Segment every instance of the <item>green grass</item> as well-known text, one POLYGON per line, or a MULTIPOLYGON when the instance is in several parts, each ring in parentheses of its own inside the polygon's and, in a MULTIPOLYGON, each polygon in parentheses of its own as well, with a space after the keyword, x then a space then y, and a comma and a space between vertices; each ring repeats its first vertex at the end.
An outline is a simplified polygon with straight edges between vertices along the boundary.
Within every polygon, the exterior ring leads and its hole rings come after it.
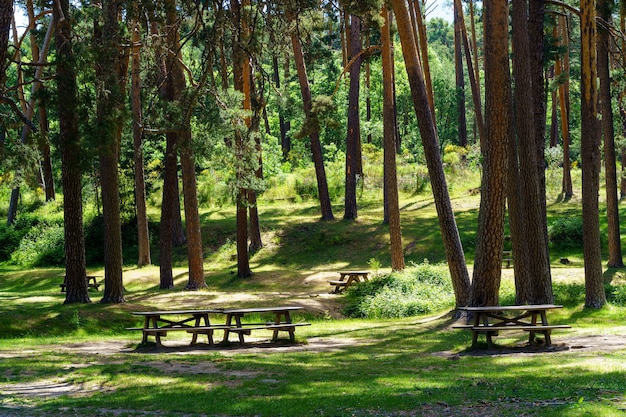
MULTIPOLYGON (((343 269, 367 269, 373 258, 389 269, 388 230, 383 224, 380 200, 367 195, 360 204, 358 221, 341 221, 341 206, 334 207, 337 220, 320 223, 318 207, 310 203, 260 204, 265 247, 250 258, 254 276, 244 280, 236 278, 235 248, 232 243, 234 210, 228 208, 202 211, 207 290, 184 292, 188 273, 180 256, 174 273, 176 288, 171 291, 159 291, 159 267, 136 268, 129 265, 124 272, 127 304, 98 304, 102 292, 90 292, 94 304, 63 305, 64 295, 58 290, 64 270, 57 268, 27 270, 0 264, 0 416, 218 416, 222 417, 257 416, 623 416, 626 405, 626 346, 585 348, 589 336, 624 339, 626 307, 617 301, 600 310, 583 309, 583 264, 580 249, 555 250, 551 252, 555 295, 565 308, 550 313, 551 323, 572 325, 573 329, 553 332, 554 349, 539 352, 521 347, 527 334, 508 332, 494 339, 501 350, 488 353, 483 349, 469 350, 472 333, 449 328, 454 323, 445 309, 433 315, 398 319, 345 319, 340 314, 345 296, 328 295, 327 274, 343 269), (141 323, 130 311, 157 308, 193 308, 295 304, 305 305, 307 312, 296 314, 294 319, 310 321, 313 325, 296 329, 297 345, 286 342, 189 348, 179 347, 190 338, 183 332, 168 335, 165 344, 180 346, 157 351, 152 344, 140 346, 140 333, 123 330, 141 323), (560 257, 569 257, 571 264, 559 264, 560 257), (58 394, 37 395, 57 388, 58 394)), ((432 199, 421 195, 404 197, 401 204, 406 263, 427 260, 433 264, 445 260, 432 199)), ((476 184, 451 181, 450 189, 468 262, 473 258, 479 196, 470 196, 467 190, 476 184)), ((578 212, 578 202, 550 202, 549 219, 578 212)), ((503 270, 502 303, 514 303, 512 269, 503 270)), ((623 271, 607 269, 605 277, 611 291, 625 286, 623 271)), ((89 273, 103 275, 102 267, 90 266, 89 273)))

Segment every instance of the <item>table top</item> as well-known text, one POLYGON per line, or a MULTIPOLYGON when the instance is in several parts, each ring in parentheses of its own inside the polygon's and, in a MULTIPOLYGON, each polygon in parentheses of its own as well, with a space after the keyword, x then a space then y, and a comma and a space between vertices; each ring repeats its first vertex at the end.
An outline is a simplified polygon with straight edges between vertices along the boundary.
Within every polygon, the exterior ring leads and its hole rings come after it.
POLYGON ((221 309, 192 309, 188 310, 173 310, 151 311, 139 311, 131 312, 131 314, 141 316, 147 316, 170 315, 198 314, 213 313, 221 313, 225 310, 221 309))
POLYGON ((518 311, 523 310, 527 311, 546 310, 562 308, 564 307, 562 305, 544 304, 539 304, 535 305, 523 305, 501 306, 491 306, 469 307, 457 307, 458 310, 473 312, 479 312, 492 311, 496 312, 503 311, 518 311))
POLYGON ((358 275, 369 274, 369 271, 341 271, 338 273, 343 274, 354 274, 358 275))
POLYGON ((225 309, 220 312, 227 314, 238 314, 253 313, 274 312, 278 312, 298 310, 302 310, 304 307, 296 306, 280 306, 276 307, 269 307, 249 308, 229 309, 225 309))

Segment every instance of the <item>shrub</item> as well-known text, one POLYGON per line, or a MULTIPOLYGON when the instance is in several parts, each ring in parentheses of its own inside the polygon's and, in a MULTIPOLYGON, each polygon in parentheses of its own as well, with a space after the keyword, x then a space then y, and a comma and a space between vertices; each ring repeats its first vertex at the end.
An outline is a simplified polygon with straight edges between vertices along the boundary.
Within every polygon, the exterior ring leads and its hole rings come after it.
POLYGON ((620 306, 626 306, 626 285, 614 285, 616 286, 609 285, 606 292, 609 300, 612 304, 620 306))
POLYGON ((62 225, 47 225, 34 228, 21 239, 18 249, 11 255, 11 260, 16 264, 25 267, 54 266, 60 266, 64 264, 64 230, 62 225))
POLYGON ((548 228, 548 232, 550 243, 555 246, 561 248, 580 248, 583 244, 583 237, 582 218, 577 216, 565 216, 555 220, 548 228))
POLYGON ((407 317, 430 313, 454 305, 454 295, 447 267, 443 265, 431 265, 426 260, 423 264, 415 265, 400 272, 394 272, 388 275, 384 275, 352 287, 347 290, 347 298, 348 302, 344 310, 345 314, 351 317, 372 318, 388 318, 407 317))

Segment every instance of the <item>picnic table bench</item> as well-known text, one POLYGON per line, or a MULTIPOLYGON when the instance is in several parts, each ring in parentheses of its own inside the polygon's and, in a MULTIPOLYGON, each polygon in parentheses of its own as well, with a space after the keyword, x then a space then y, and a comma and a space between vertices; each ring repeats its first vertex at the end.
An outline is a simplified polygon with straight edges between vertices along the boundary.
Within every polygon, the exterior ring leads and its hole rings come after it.
POLYGON ((169 331, 185 331, 192 334, 192 338, 191 345, 196 344, 198 335, 203 334, 207 335, 209 345, 213 345, 213 332, 217 329, 223 329, 225 325, 213 325, 210 323, 209 314, 221 313, 222 309, 203 309, 201 310, 169 310, 155 311, 133 312, 131 314, 144 317, 144 322, 143 327, 139 327, 127 328, 127 330, 141 330, 143 335, 142 339, 142 343, 146 343, 149 336, 154 336, 156 341, 157 346, 162 347, 162 342, 161 338, 166 336, 169 331))
POLYGON ((279 330, 289 332, 290 340, 295 341, 295 327, 309 325, 311 323, 293 323, 289 312, 304 309, 297 306, 284 306, 282 307, 270 307, 231 309, 170 310, 132 312, 131 314, 144 317, 143 327, 131 327, 126 330, 142 330, 142 343, 147 343, 150 336, 155 338, 157 346, 162 347, 162 339, 171 331, 184 331, 193 335, 190 345, 196 344, 198 335, 207 335, 209 346, 214 344, 213 336, 215 330, 224 330, 223 342, 227 342, 231 332, 239 335, 239 341, 244 344, 244 335, 250 335, 252 330, 264 329, 273 331, 273 340, 277 339, 279 330), (270 313, 274 315, 274 321, 260 323, 243 323, 242 318, 247 314, 259 314, 270 313), (226 315, 225 324, 212 324, 208 314, 219 315, 226 315))
POLYGON ((295 341, 295 328, 298 326, 307 326, 311 323, 300 322, 296 323, 292 321, 290 312, 304 309, 302 307, 296 306, 283 306, 281 307, 266 307, 254 308, 226 309, 222 311, 226 316, 226 322, 224 332, 224 342, 228 342, 230 333, 234 333, 238 334, 239 342, 244 343, 244 335, 250 335, 252 330, 273 330, 273 335, 272 340, 276 340, 280 331, 288 332, 291 341, 295 341), (243 323, 242 318, 247 314, 273 314, 275 318, 271 321, 258 323, 243 323))
MULTIPOLYGON (((97 280, 98 276, 92 275, 86 275, 86 280, 88 288, 89 289, 95 289, 97 292, 99 289, 99 285, 100 285, 97 280)), ((66 282, 66 277, 64 276, 64 277, 63 283, 60 284, 61 290, 61 292, 66 292, 67 283, 66 282)))
POLYGON ((536 334, 540 333, 544 335, 546 345, 551 345, 551 331, 555 329, 566 329, 572 327, 568 325, 550 325, 547 318, 547 311, 562 308, 562 305, 543 304, 539 305, 488 306, 478 307, 460 307, 457 309, 473 314, 473 323, 465 325, 457 325, 452 328, 471 330, 473 335, 472 340, 472 347, 476 346, 479 334, 484 334, 489 348, 493 348, 492 337, 497 335, 499 331, 520 330, 529 332, 529 343, 534 342, 536 334))
POLYGON ((330 292, 336 294, 340 293, 344 290, 351 285, 364 281, 368 281, 368 271, 348 271, 344 272, 339 272, 340 276, 339 280, 330 280, 328 281, 330 285, 336 287, 330 292))

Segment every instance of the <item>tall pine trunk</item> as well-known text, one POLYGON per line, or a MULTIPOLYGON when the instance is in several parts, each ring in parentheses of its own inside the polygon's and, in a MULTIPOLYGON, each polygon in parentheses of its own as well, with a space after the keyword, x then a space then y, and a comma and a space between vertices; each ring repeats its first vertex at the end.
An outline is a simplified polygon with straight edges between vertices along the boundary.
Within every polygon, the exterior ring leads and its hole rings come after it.
MULTIPOLYGON (((609 53, 611 39, 608 30, 603 27, 598 27, 598 73, 600 84, 600 97, 599 104, 602 117, 601 124, 604 147, 605 180, 607 219, 608 253, 608 267, 617 268, 624 266, 621 250, 621 243, 619 213, 615 142, 614 138, 613 113, 612 104, 609 53)), ((615 3, 611 0, 598 0, 598 11, 600 16, 605 22, 612 23, 612 10, 615 3)))
POLYGON ((76 62, 74 57, 72 41, 73 35, 69 13, 69 0, 61 0, 53 7, 54 18, 58 23, 56 34, 57 55, 56 62, 56 79, 58 90, 64 92, 63 100, 58 103, 59 131, 59 140, 62 158, 62 171, 64 222, 66 303, 91 303, 86 278, 86 268, 82 203, 82 181, 81 158, 82 151, 80 142, 77 106, 76 62))
POLYGON ((582 195, 583 217, 583 247, 586 295, 585 306, 592 308, 601 308, 606 302, 602 270, 598 196, 601 161, 600 144, 600 125, 597 116, 597 100, 598 96, 596 56, 596 0, 581 0, 580 8, 581 12, 581 125, 582 195))
POLYGON ((353 59, 361 52, 361 41, 360 18, 353 15, 350 18, 350 41, 349 46, 350 52, 349 59, 351 63, 350 72, 350 83, 348 99, 348 120, 346 144, 345 198, 344 219, 348 220, 352 220, 356 219, 358 215, 357 202, 357 183, 359 172, 360 124, 359 98, 360 96, 360 74, 361 58, 353 59))
POLYGON ((483 144, 484 159, 481 186, 481 198, 475 260, 470 304, 476 306, 499 305, 499 291, 504 240, 504 224, 507 183, 506 179, 507 163, 507 145, 510 137, 512 116, 510 107, 511 99, 508 47, 508 9, 506 0, 494 0, 484 4, 485 74, 486 134, 483 144))
POLYGON ((391 266, 393 271, 403 270, 405 266, 403 252, 397 179, 396 160, 396 146, 395 142, 396 126, 394 99, 394 90, 393 86, 394 80, 393 70, 389 12, 385 5, 381 13, 384 20, 381 35, 383 94, 383 117, 385 192, 387 207, 390 241, 391 266))
POLYGON ((417 118, 428 169, 441 232, 455 295, 456 306, 464 306, 468 304, 470 283, 463 250, 447 187, 439 146, 439 142, 434 124, 434 120, 430 111, 424 78, 417 54, 416 41, 412 35, 410 17, 404 0, 392 0, 393 10, 396 16, 400 36, 407 74, 409 80, 413 105, 417 118))

